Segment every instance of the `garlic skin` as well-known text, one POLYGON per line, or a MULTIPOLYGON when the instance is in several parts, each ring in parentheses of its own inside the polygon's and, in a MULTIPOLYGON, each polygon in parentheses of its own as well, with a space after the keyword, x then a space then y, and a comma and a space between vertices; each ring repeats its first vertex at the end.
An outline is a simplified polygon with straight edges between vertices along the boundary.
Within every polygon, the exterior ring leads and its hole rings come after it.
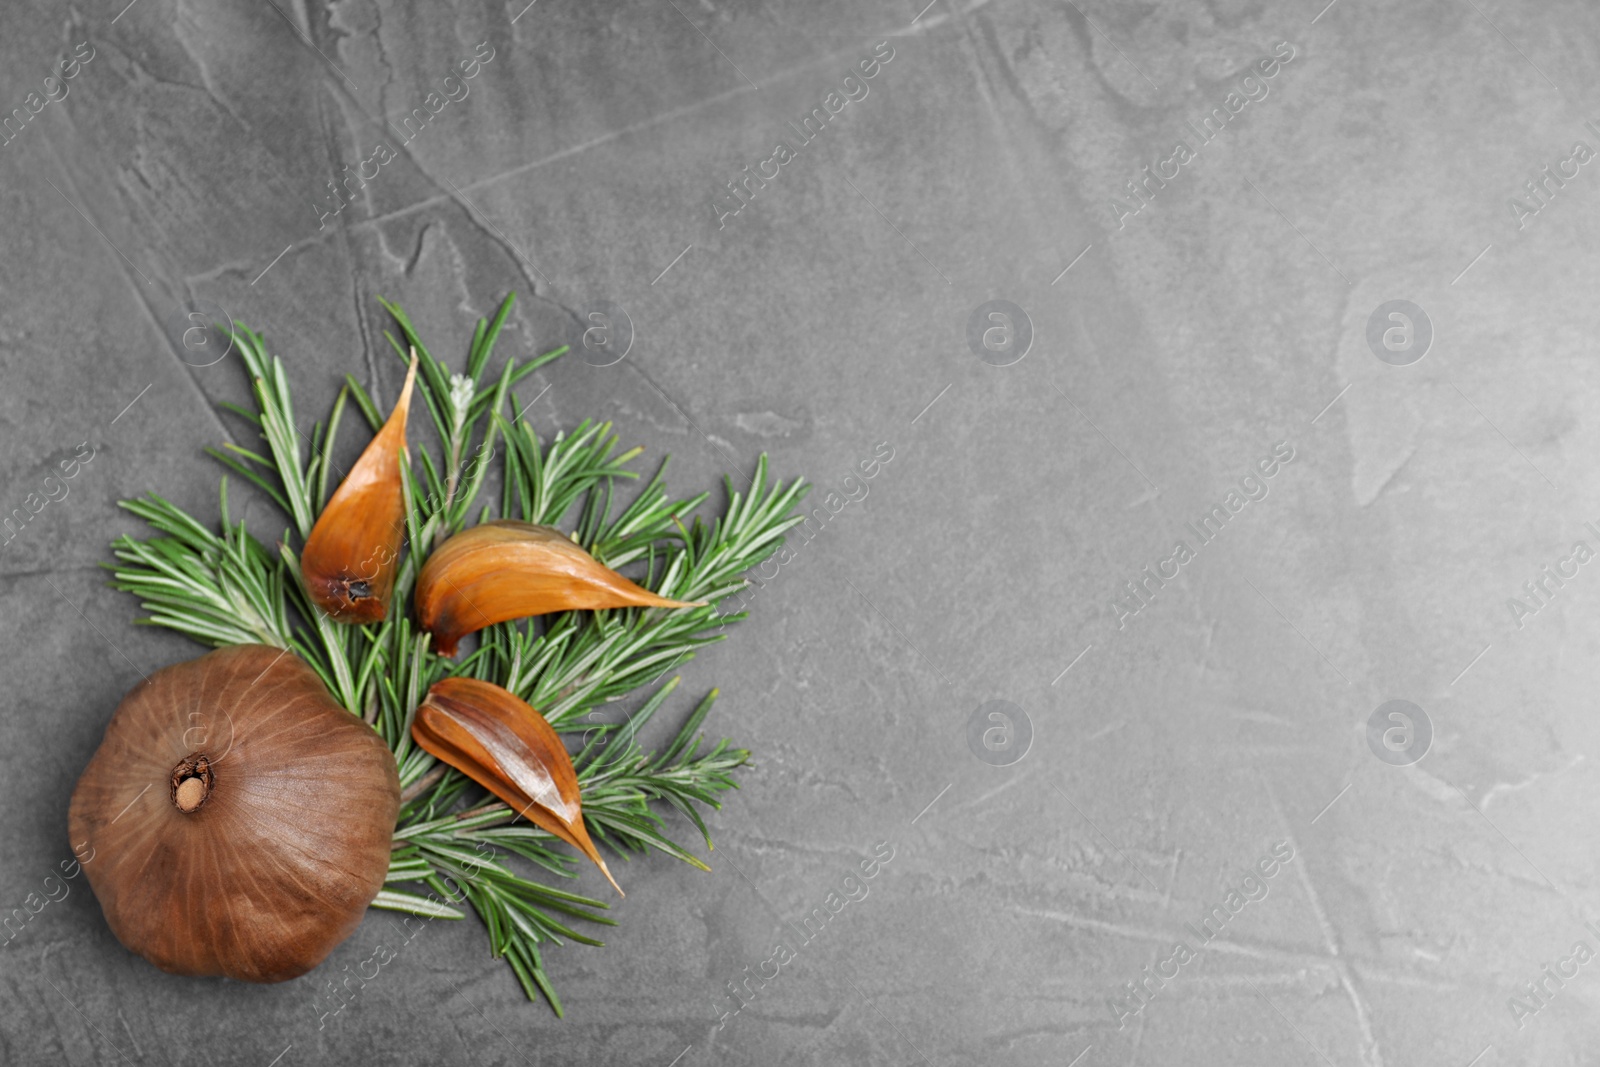
POLYGON ((375 730, 335 703, 316 673, 288 651, 259 644, 228 647, 158 671, 125 695, 73 793, 68 817, 70 840, 92 846, 95 862, 84 867, 112 932, 127 947, 165 971, 188 975, 218 975, 251 982, 279 982, 307 973, 356 929, 387 875, 400 792, 393 756, 375 730))
POLYGON ((418 623, 433 635, 435 650, 446 657, 455 655, 460 638, 497 622, 560 611, 636 607, 677 608, 703 606, 705 602, 682 602, 661 597, 599 563, 588 552, 554 527, 507 519, 487 521, 453 536, 430 555, 418 576, 414 597, 418 623))

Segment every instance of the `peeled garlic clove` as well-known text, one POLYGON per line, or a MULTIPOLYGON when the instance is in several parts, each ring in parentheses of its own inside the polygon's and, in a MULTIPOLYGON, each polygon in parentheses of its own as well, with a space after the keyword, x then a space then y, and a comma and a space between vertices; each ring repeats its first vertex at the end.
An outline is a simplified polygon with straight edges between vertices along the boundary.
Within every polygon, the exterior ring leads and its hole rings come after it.
POLYGON ((360 624, 384 620, 391 599, 405 525, 401 456, 406 450, 407 415, 417 367, 415 352, 400 397, 387 422, 372 440, 317 519, 299 560, 307 594, 315 605, 337 621, 360 624))
POLYGON ((432 633, 437 652, 454 656, 459 638, 498 622, 566 610, 629 607, 701 607, 705 602, 681 602, 660 597, 604 566, 557 529, 514 520, 494 520, 453 535, 429 557, 418 578, 414 600, 420 625, 432 633))
POLYGON ((617 891, 622 894, 587 832, 581 810, 579 785, 574 767, 558 732, 531 706, 497 684, 464 677, 447 678, 433 685, 414 717, 412 736, 421 748, 479 783, 532 823, 580 850, 598 866, 617 891))
POLYGON ((111 930, 122 944, 164 970, 184 975, 221 975, 241 981, 278 982, 309 972, 354 931, 387 877, 400 793, 394 758, 376 731, 336 703, 314 671, 286 649, 242 644, 158 670, 124 696, 72 794, 68 818, 71 841, 111 930))

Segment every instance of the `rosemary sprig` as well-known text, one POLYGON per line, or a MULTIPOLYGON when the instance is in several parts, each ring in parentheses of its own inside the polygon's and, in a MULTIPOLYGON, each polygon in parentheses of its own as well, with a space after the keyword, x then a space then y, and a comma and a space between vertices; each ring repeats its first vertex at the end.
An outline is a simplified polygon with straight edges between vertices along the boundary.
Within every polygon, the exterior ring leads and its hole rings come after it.
POLYGON ((530 373, 564 353, 564 346, 486 377, 493 348, 515 300, 509 295, 491 320, 479 320, 460 375, 433 357, 401 308, 385 301, 401 335, 385 334, 398 359, 419 356, 418 390, 442 445, 438 454, 413 442, 406 486, 408 554, 399 567, 391 616, 380 624, 356 627, 334 623, 315 609, 299 581, 297 553, 337 480, 331 452, 346 407, 352 403, 374 432, 382 424, 383 409, 348 375, 326 421, 305 434, 298 428, 286 372, 256 333, 236 323, 233 340, 253 386, 255 409, 223 405, 258 429, 264 452, 230 444, 209 454, 272 498, 289 522, 274 552, 228 516, 226 476, 222 482, 219 526, 214 529, 156 495, 121 503, 157 533, 114 541, 113 586, 140 597, 145 623, 174 629, 213 647, 254 641, 293 649, 316 671, 338 701, 373 725, 395 754, 404 793, 387 887, 373 906, 444 918, 465 917, 453 904, 469 904, 487 927, 492 955, 505 958, 530 999, 541 997, 562 1013, 541 949, 568 940, 600 945, 583 926, 612 924, 605 902, 555 887, 547 878, 576 879, 574 853, 411 742, 414 710, 433 681, 459 673, 494 681, 538 707, 557 730, 575 735, 585 823, 594 840, 625 856, 657 850, 704 869, 705 863, 669 836, 668 812, 685 816, 712 848, 699 806, 717 807, 748 753, 723 739, 702 753, 701 727, 718 694, 714 689, 696 706, 666 749, 649 754, 637 735, 677 689, 681 678, 662 679, 745 614, 719 614, 715 604, 744 587, 740 575, 778 550, 808 485, 770 481, 763 455, 747 492, 727 488, 727 506, 708 520, 696 514, 710 494, 673 500, 664 487, 666 462, 624 503, 617 486, 640 478, 631 465, 643 449, 620 450, 611 423, 588 421, 542 440, 525 419, 513 389, 530 373), (566 613, 494 626, 480 632, 478 648, 458 662, 435 655, 405 610, 422 558, 442 540, 470 524, 500 515, 569 528, 596 557, 668 597, 709 602, 692 610, 625 609, 566 613), (616 721, 598 721, 595 713, 642 690, 648 697, 616 721), (493 468, 501 473, 499 500, 481 502, 493 468))

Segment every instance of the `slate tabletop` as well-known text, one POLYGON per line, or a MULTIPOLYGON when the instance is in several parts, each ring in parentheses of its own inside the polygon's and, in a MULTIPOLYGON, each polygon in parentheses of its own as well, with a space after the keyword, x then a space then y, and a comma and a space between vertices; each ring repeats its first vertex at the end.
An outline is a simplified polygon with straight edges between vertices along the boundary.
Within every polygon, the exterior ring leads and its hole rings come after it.
MULTIPOLYGON (((1589 1063, 1600 1035, 1596 670, 1600 633, 1599 202, 1600 10, 1576 0, 1164 0, 768 0, 760 2, 90 0, 6 4, 0 36, 0 467, 5 710, 0 730, 0 1062, 7 1064, 956 1064, 1544 1067, 1589 1063), (437 352, 460 360, 475 323, 515 292, 500 351, 523 359, 578 337, 580 347, 518 387, 541 434, 604 418, 668 469, 682 495, 747 479, 764 452, 777 476, 807 478, 815 529, 754 577, 749 619, 683 669, 685 692, 722 691, 707 729, 753 750, 738 792, 713 816, 709 875, 662 856, 614 864, 629 891, 605 946, 548 950, 566 1018, 527 1000, 475 921, 429 923, 341 1013, 318 1008, 326 980, 396 938, 397 919, 377 912, 312 976, 267 987, 166 975, 117 944, 84 877, 62 880, 68 798, 118 699, 150 671, 200 652, 105 583, 110 540, 143 529, 116 502, 154 491, 212 522, 220 470, 203 449, 253 436, 217 403, 248 399, 240 357, 188 327, 219 311, 262 332, 289 372, 302 431, 325 415, 346 373, 385 399, 400 387, 379 296, 401 303, 437 352)), ((236 509, 265 540, 284 529, 269 500, 236 488, 236 509)))

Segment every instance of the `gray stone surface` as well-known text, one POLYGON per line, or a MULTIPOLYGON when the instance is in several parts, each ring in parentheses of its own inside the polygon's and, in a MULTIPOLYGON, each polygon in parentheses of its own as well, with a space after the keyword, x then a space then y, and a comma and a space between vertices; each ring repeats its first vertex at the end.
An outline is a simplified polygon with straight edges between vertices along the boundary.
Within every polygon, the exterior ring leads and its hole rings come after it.
MULTIPOLYGON (((67 852, 66 801, 118 698, 146 671, 195 653, 184 639, 131 625, 137 605, 103 585, 108 541, 137 525, 113 503, 151 489, 209 516, 218 475, 201 448, 243 436, 212 405, 245 396, 237 360, 190 367, 160 325, 187 299, 205 296, 262 331, 289 366, 307 426, 349 372, 392 397, 399 376, 380 350, 384 294, 452 353, 509 289, 523 295, 502 345, 521 356, 560 343, 578 314, 604 300, 627 309, 637 338, 619 365, 562 360, 535 377, 540 426, 614 418, 625 438, 674 455, 674 488, 710 488, 768 451, 777 472, 832 489, 883 441, 895 458, 755 602, 753 619, 685 672, 692 688, 723 687, 713 725, 756 752, 742 789, 715 819, 711 875, 659 858, 631 864, 610 947, 551 952, 568 1018, 526 1001, 474 922, 431 925, 349 1011, 318 1030, 312 979, 261 988, 164 976, 116 944, 82 880, 0 947, 0 1059, 7 1063, 1173 1064, 1578 1065, 1600 1037, 1600 962, 1516 1012, 1512 999, 1600 931, 1594 860, 1600 564, 1585 566, 1534 614, 1507 605, 1600 524, 1597 177, 1591 164, 1518 215, 1508 201, 1597 136, 1600 15, 1576 0, 1204 2, 916 3, 426 2, 8 4, 0 114, 19 106, 81 41, 94 55, 0 152, 0 505, 15 509, 83 441, 96 451, 70 489, 3 546, 0 589, 6 709, 0 732, 0 910, 19 908, 67 852), (483 41, 494 57, 350 205, 320 227, 316 203, 483 41), (894 58, 736 217, 724 185, 757 164, 883 40, 894 58), (725 986, 759 964, 882 841, 893 861, 736 1016, 725 986), (1432 723, 1426 758, 1398 767, 1368 747, 1368 717, 1389 699, 1413 700, 1432 723), (1007 367, 968 348, 968 315, 996 298, 1021 306, 1034 330, 1031 351, 1007 367), (1369 317, 1388 300, 1414 301, 1434 328, 1425 359, 1381 361, 1367 341, 1369 317), (968 720, 993 699, 1024 710, 1033 742, 1020 761, 975 758, 968 720), (1187 530, 1282 441, 1294 452, 1211 545, 1187 530), (1189 932, 1275 845, 1292 855, 1209 944, 1189 932), (1192 129, 1285 40, 1293 54, 1208 144, 1192 129), (1138 613, 1122 618, 1113 601, 1184 538, 1196 552, 1138 613), (1181 140, 1196 154, 1144 202, 1113 205, 1181 140), (1149 967, 1178 971, 1141 1006, 1125 989, 1149 967)), ((365 959, 393 921, 372 914, 328 966, 365 959)), ((247 517, 264 537, 282 524, 259 499, 247 517)))

